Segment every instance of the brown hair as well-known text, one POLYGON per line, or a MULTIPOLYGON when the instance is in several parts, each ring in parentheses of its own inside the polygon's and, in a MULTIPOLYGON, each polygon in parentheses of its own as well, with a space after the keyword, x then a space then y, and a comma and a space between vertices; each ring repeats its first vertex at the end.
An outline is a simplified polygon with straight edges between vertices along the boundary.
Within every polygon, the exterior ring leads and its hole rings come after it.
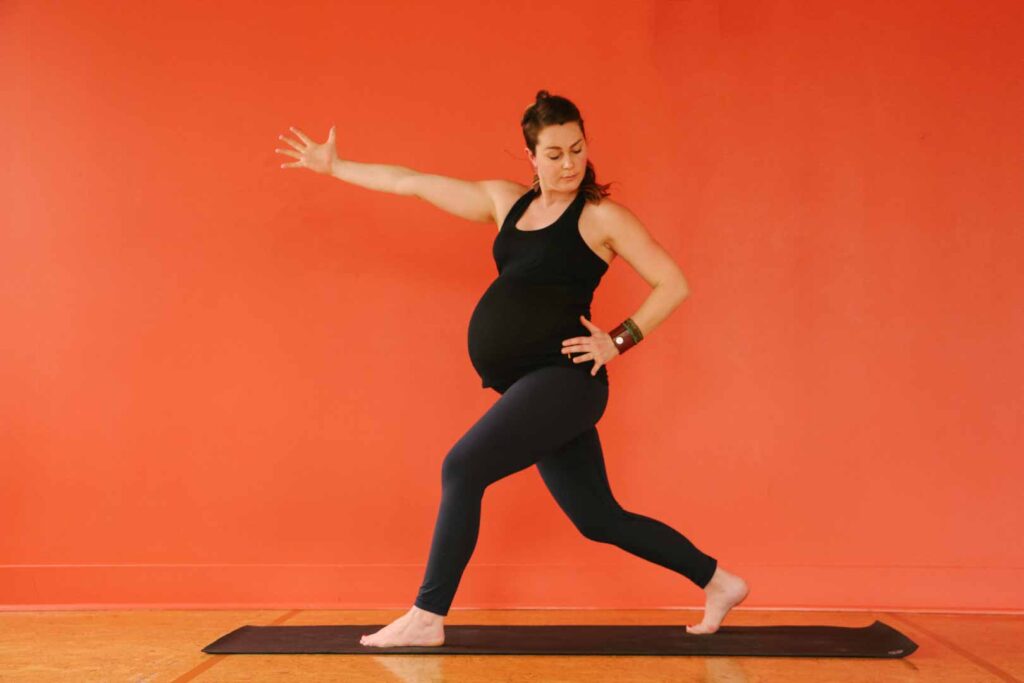
MULTIPOLYGON (((521 123, 526 146, 535 154, 540 131, 548 125, 559 125, 569 122, 576 122, 586 138, 583 119, 577 107, 569 100, 563 97, 549 94, 548 90, 539 90, 536 95, 535 102, 525 110, 521 123)), ((594 167, 588 158, 584 176, 580 186, 588 201, 598 201, 609 194, 608 188, 612 183, 602 184, 597 183, 594 167)), ((539 177, 535 173, 531 187, 536 190, 539 185, 539 177)))

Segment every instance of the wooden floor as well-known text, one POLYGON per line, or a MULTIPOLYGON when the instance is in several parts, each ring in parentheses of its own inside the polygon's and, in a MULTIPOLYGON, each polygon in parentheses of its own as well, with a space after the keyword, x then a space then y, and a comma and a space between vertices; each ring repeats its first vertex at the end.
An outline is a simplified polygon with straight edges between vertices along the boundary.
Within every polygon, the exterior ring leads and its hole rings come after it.
MULTIPOLYGON (((440 683, 444 681, 475 682, 526 682, 613 681, 617 683, 648 681, 751 682, 946 681, 1024 681, 1024 616, 880 612, 801 612, 733 610, 725 625, 816 624, 865 627, 878 618, 901 631, 920 645, 908 658, 892 660, 837 658, 642 656, 364 655, 207 655, 200 648, 241 625, 385 624, 404 613, 406 609, 385 611, 325 611, 303 610, 223 611, 160 610, 0 612, 0 680, 7 681, 169 681, 315 681, 440 683)), ((677 624, 698 623, 701 612, 689 610, 581 611, 521 610, 485 611, 452 609, 445 624, 677 624)))

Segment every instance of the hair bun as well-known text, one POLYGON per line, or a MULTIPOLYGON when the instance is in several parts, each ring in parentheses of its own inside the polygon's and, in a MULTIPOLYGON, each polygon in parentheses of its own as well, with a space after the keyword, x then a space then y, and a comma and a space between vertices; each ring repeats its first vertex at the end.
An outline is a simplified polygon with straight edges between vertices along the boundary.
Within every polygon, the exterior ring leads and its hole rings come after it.
POLYGON ((551 94, 546 90, 542 89, 537 92, 536 99, 538 101, 549 98, 551 94))

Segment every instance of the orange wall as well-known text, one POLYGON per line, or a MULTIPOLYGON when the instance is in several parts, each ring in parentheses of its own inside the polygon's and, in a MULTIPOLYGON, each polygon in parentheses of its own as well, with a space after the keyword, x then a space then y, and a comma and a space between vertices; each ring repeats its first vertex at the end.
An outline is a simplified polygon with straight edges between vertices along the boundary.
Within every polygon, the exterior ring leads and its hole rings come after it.
MULTIPOLYGON (((518 120, 539 87, 573 98, 583 110, 597 173, 678 261, 693 289, 691 297, 634 352, 610 362, 611 399, 600 427, 612 489, 624 507, 668 522, 752 584, 748 607, 1024 610, 1021 504, 1024 154, 1020 3, 758 1, 494 3, 209 3, 31 2, 0 2, 0 121, 5 132, 0 243, 0 458, 0 604, 10 609, 97 605, 409 607, 422 577, 440 494, 440 464, 447 451, 498 396, 481 388, 465 351, 468 314, 496 272, 490 253, 495 227, 458 219, 414 198, 376 193, 301 169, 281 169, 277 137, 293 125, 321 140, 335 123, 340 156, 462 177, 531 180, 518 120)), ((578 535, 531 468, 488 489, 479 542, 453 607, 702 607, 703 594, 682 576, 578 535)), ((620 258, 594 297, 594 323, 607 331, 638 309, 649 289, 620 258)))

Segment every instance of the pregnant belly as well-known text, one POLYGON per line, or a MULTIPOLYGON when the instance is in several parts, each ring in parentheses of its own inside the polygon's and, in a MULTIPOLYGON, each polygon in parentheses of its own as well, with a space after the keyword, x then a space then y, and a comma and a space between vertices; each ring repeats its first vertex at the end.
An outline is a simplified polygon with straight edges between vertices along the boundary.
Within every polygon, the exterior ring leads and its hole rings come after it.
POLYGON ((568 358, 561 354, 561 341, 569 337, 590 334, 577 317, 588 313, 586 304, 572 301, 565 289, 548 285, 538 285, 498 277, 483 294, 470 319, 468 334, 468 349, 472 365, 484 379, 503 377, 528 367, 554 363, 568 364, 568 358))

